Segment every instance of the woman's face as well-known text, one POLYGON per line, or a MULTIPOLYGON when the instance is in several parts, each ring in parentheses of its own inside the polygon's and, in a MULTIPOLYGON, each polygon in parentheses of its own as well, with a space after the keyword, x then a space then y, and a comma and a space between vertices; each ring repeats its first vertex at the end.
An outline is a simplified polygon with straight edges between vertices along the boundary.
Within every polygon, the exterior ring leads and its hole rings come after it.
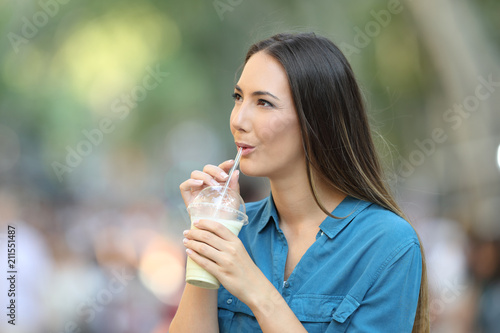
POLYGON ((240 168, 245 175, 274 178, 287 176, 305 166, 305 156, 302 145, 302 141, 298 118, 295 109, 286 73, 281 64, 271 56, 262 51, 253 55, 247 62, 234 91, 235 104, 231 114, 230 125, 237 147, 244 147, 240 168))

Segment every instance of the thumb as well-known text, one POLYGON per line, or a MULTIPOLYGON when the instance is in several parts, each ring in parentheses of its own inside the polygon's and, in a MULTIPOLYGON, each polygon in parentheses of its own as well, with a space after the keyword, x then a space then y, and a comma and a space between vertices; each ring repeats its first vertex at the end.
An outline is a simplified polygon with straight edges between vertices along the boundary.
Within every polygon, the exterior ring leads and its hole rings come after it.
POLYGON ((231 178, 229 186, 232 189, 238 192, 239 194, 239 180, 240 172, 239 170, 235 170, 231 178))

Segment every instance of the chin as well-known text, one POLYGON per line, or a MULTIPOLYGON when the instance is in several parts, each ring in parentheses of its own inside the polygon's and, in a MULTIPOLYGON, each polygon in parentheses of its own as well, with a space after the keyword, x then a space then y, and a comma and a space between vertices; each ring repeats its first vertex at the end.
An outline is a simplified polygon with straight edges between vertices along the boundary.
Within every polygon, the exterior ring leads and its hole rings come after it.
POLYGON ((245 176, 254 177, 266 177, 268 173, 264 171, 257 167, 252 165, 249 163, 240 163, 240 170, 245 176))

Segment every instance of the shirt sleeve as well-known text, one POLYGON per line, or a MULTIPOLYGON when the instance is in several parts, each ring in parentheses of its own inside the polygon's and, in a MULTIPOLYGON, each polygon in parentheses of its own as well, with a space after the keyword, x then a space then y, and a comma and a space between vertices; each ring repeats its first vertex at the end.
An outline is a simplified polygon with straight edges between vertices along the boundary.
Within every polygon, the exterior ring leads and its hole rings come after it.
POLYGON ((422 258, 418 241, 413 240, 394 254, 391 254, 380 268, 372 286, 368 289, 361 302, 351 295, 346 295, 346 312, 339 308, 333 315, 334 320, 330 324, 326 332, 330 333, 337 332, 368 332, 372 333, 385 332, 411 333, 413 326, 419 295, 422 269, 422 258))

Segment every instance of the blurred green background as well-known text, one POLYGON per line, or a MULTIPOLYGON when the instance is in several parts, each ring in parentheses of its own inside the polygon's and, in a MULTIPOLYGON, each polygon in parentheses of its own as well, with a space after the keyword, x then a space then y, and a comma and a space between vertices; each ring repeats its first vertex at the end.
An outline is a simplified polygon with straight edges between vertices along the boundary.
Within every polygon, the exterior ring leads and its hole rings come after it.
MULTIPOLYGON (((431 314, 433 332, 492 332, 499 320, 500 284, 500 109, 500 3, 496 0, 466 0, 282 1, 217 0, 213 1, 85 1, 53 0, 27 1, 0 0, 0 221, 0 245, 4 254, 8 224, 17 226, 18 287, 16 327, 9 325, 2 312, 1 332, 166 332, 182 293, 185 258, 181 232, 190 225, 177 187, 192 171, 233 157, 236 153, 229 127, 232 90, 249 45, 278 32, 312 31, 330 38, 347 54, 363 90, 377 145, 387 171, 387 178, 421 236, 427 252, 432 295, 431 314)), ((242 177, 242 195, 247 202, 269 194, 265 180, 242 177)), ((2 278, 0 302, 8 305, 7 284, 2 278)), ((6 272, 6 256, 0 259, 2 271, 6 272)))

